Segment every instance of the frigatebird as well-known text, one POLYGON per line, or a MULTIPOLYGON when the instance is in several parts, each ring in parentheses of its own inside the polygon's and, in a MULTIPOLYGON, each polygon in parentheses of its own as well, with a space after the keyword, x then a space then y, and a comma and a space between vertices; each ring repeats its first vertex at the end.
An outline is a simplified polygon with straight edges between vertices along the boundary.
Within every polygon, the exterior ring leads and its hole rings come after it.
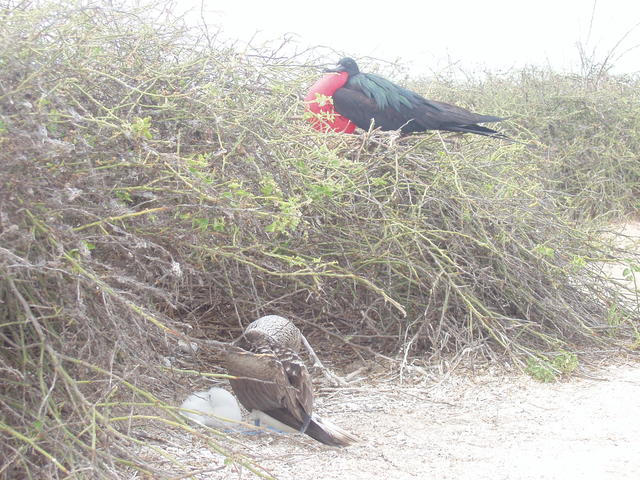
POLYGON ((318 441, 331 446, 345 446, 357 441, 356 437, 313 412, 313 388, 308 370, 298 354, 301 343, 307 343, 298 328, 291 321, 276 315, 268 315, 253 322, 246 328, 242 336, 235 344, 235 348, 227 352, 225 362, 228 373, 233 377, 229 379, 232 388, 241 404, 251 413, 251 417, 279 430, 304 433, 318 441))
POLYGON ((341 132, 352 133, 356 126, 368 131, 372 126, 384 130, 400 130, 403 135, 430 130, 440 130, 507 138, 495 130, 477 124, 479 123, 503 121, 500 117, 475 113, 460 107, 442 102, 427 99, 376 74, 360 72, 358 65, 352 58, 345 57, 340 60, 337 67, 325 70, 325 75, 312 86, 305 98, 307 110, 314 114, 309 119, 316 129, 324 131, 329 129, 341 132))

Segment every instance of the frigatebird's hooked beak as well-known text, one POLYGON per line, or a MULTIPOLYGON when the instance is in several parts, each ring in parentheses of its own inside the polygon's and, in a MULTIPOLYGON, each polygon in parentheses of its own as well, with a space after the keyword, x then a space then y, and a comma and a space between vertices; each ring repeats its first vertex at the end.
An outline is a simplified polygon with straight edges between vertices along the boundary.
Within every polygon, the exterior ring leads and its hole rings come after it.
POLYGON ((339 64, 332 68, 327 68, 323 69, 324 74, 325 73, 329 73, 333 72, 334 73, 346 71, 346 68, 343 66, 339 64))

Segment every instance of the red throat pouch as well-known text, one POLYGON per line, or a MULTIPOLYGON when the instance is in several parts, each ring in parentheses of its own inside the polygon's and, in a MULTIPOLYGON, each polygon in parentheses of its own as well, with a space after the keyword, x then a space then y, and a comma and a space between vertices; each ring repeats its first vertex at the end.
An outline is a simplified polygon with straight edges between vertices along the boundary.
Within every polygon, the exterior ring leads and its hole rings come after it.
POLYGON ((348 81, 348 72, 340 72, 338 73, 327 73, 312 85, 304 98, 306 111, 311 113, 306 116, 308 120, 316 130, 323 131, 333 130, 337 132, 350 133, 354 132, 356 125, 346 118, 335 111, 332 101, 332 95, 348 81))

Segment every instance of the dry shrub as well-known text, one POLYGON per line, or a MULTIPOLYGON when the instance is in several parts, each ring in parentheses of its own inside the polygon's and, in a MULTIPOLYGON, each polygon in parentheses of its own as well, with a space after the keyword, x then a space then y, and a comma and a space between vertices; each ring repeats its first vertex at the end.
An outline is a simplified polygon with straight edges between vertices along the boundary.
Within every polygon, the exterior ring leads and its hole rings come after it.
POLYGON ((541 179, 547 189, 555 190, 565 212, 575 219, 586 220, 595 218, 614 219, 640 209, 640 130, 640 79, 639 75, 613 76, 600 71, 591 71, 584 75, 562 74, 532 67, 520 71, 510 72, 501 75, 489 74, 481 81, 471 78, 463 84, 444 80, 437 82, 418 82, 415 87, 436 97, 458 102, 477 110, 505 116, 513 120, 520 135, 532 141, 531 160, 539 164, 541 179))
MULTIPOLYGON (((341 136, 314 132, 302 121, 300 94, 318 72, 295 65, 300 60, 268 54, 240 55, 212 38, 183 28, 179 22, 152 22, 146 14, 127 8, 35 4, 2 10, 0 89, 1 170, 0 219, 0 365, 4 379, 0 397, 2 476, 6 478, 114 478, 133 468, 154 477, 188 474, 188 466, 174 464, 160 446, 154 450, 170 464, 163 472, 155 471, 139 452, 149 444, 142 433, 150 425, 183 429, 171 407, 199 382, 194 370, 220 372, 209 360, 181 354, 177 346, 180 335, 231 340, 247 322, 263 314, 278 313, 298 321, 308 333, 320 332, 347 354, 437 358, 475 351, 485 355, 510 354, 517 362, 529 356, 568 350, 617 348, 637 336, 637 304, 622 303, 594 261, 639 260, 629 252, 615 252, 593 228, 573 225, 562 211, 563 197, 547 188, 546 151, 480 137, 442 140, 438 134, 399 140, 387 135, 341 136)), ((224 436, 206 440, 213 451, 257 472, 224 436)))

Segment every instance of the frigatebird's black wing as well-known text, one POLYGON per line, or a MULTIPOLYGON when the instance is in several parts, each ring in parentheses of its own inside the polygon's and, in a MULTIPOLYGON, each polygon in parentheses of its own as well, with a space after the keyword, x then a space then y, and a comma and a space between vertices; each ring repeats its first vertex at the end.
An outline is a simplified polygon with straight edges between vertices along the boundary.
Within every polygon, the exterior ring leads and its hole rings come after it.
POLYGON ((497 131, 476 124, 486 122, 496 122, 504 119, 494 116, 477 114, 463 108, 441 102, 430 100, 420 97, 416 94, 411 100, 410 105, 402 104, 395 106, 389 105, 384 108, 380 108, 375 100, 356 88, 343 87, 337 90, 333 96, 334 107, 338 113, 348 118, 362 129, 368 130, 373 119, 375 128, 380 128, 384 130, 395 130, 402 129, 402 133, 408 133, 429 130, 442 130, 473 133, 484 135, 499 135, 497 131))
MULTIPOLYGON (((374 123, 374 128, 380 128, 383 130, 397 130, 404 127, 403 133, 408 126, 407 124, 414 119, 409 112, 399 111, 391 107, 384 109, 380 109, 374 99, 368 97, 360 91, 355 89, 343 87, 337 90, 333 95, 333 101, 335 110, 339 113, 353 122, 360 128, 367 130, 370 128, 372 120, 374 123)), ((414 130, 409 131, 423 130, 419 127, 414 130)))

